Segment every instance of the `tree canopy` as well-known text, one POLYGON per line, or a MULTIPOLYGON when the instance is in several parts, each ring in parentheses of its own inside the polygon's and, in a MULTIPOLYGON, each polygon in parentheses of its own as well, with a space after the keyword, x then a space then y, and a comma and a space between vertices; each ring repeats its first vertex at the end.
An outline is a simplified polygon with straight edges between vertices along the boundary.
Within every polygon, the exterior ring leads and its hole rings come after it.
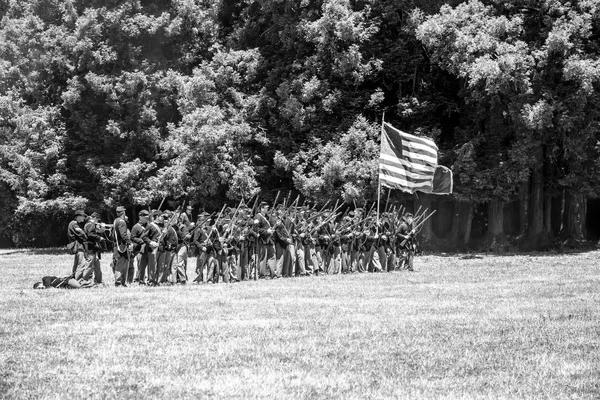
POLYGON ((558 218, 558 232, 581 239, 586 199, 599 196, 600 161, 600 5, 594 0, 427 1, 285 0, 173 0, 169 1, 26 0, 0 2, 0 243, 19 245, 53 245, 63 240, 48 232, 67 223, 73 208, 97 209, 109 216, 117 204, 135 208, 156 206, 165 197, 174 203, 185 200, 198 208, 215 209, 221 201, 235 202, 281 189, 294 190, 313 202, 323 203, 330 198, 361 205, 376 198, 380 117, 401 129, 436 140, 440 149, 440 161, 455 172, 455 202, 469 204, 468 216, 478 204, 489 204, 491 233, 502 236, 502 209, 509 203, 518 201, 524 221, 519 234, 551 233, 558 218))

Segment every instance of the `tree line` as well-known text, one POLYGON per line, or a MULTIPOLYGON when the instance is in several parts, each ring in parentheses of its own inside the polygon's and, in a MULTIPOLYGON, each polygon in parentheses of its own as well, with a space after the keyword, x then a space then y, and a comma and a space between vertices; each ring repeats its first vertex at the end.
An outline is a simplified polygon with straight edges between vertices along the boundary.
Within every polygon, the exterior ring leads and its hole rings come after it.
MULTIPOLYGON (((382 115, 397 128, 434 139, 440 148, 440 163, 452 167, 455 181, 449 211, 452 246, 463 246, 471 241, 473 222, 484 209, 487 238, 505 241, 507 232, 537 249, 554 236, 585 239, 588 198, 599 198, 600 158, 600 7, 595 0, 511 0, 507 1, 367 0, 127 0, 0 0, 0 242, 5 245, 46 246, 59 244, 74 209, 99 210, 109 219, 118 204, 134 210, 157 206, 164 197, 172 207, 184 200, 208 211, 258 194, 267 200, 280 190, 301 194, 307 202, 321 205, 330 200, 368 206, 376 201, 380 122, 382 115), (516 226, 507 229, 507 214, 513 215, 516 226)), ((438 200, 422 195, 418 201, 426 206, 438 200)), ((391 201, 407 201, 408 197, 394 193, 391 201)), ((434 236, 430 225, 423 230, 427 239, 434 236)))

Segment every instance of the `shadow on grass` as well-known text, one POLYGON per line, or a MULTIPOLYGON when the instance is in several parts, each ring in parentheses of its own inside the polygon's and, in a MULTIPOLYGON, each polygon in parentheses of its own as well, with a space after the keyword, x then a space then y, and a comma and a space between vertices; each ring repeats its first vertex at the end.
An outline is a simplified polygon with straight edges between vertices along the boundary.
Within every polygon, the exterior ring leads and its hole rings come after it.
POLYGON ((28 254, 35 255, 58 255, 69 254, 65 247, 60 247, 58 248, 22 248, 4 249, 0 249, 0 255, 28 254))
POLYGON ((417 256, 429 256, 454 258, 457 257, 461 259, 480 259, 492 257, 520 257, 524 256, 537 257, 561 257, 567 255, 580 255, 598 251, 598 246, 593 248, 560 250, 542 251, 520 252, 499 252, 495 253, 491 252, 438 252, 432 251, 424 252, 417 256))

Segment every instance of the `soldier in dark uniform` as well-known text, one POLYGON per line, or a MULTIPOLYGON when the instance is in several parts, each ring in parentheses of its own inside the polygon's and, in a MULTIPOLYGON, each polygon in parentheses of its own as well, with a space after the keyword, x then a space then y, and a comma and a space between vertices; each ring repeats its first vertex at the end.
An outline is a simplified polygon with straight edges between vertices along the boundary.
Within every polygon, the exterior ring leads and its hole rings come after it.
POLYGON ((257 221, 257 228, 259 236, 257 248, 259 264, 259 277, 266 278, 270 274, 271 278, 278 278, 279 276, 276 271, 275 248, 272 235, 274 231, 267 215, 269 207, 268 203, 263 201, 259 205, 259 213, 254 217, 257 221))
POLYGON ((339 232, 337 230, 337 223, 333 220, 327 223, 331 238, 329 251, 330 255, 330 271, 332 271, 327 273, 339 274, 341 271, 341 240, 339 232))
POLYGON ((84 224, 86 216, 83 210, 77 210, 74 214, 74 219, 69 223, 67 231, 70 252, 74 255, 74 261, 72 270, 72 274, 76 274, 77 270, 83 272, 88 268, 89 262, 86 258, 86 249, 87 237, 84 230, 84 224))
POLYGON ((142 254, 145 250, 145 246, 144 237, 149 220, 149 212, 146 210, 141 210, 138 215, 139 221, 131 228, 131 240, 133 244, 132 254, 132 258, 136 260, 137 268, 133 281, 136 283, 144 283, 146 278, 145 276, 147 263, 141 264, 142 254))
POLYGON ((248 280, 249 276, 249 267, 253 261, 254 257, 250 255, 250 247, 249 234, 251 222, 249 218, 249 209, 245 206, 239 209, 238 228, 236 234, 236 238, 239 250, 237 279, 241 281, 244 280, 248 280))
POLYGON ((105 241, 104 237, 101 236, 101 232, 98 228, 98 225, 100 216, 97 212, 93 212, 89 217, 84 227, 84 231, 87 237, 86 250, 86 257, 89 262, 89 267, 79 275, 76 271, 75 279, 79 280, 80 279, 87 280, 91 279, 93 273, 95 283, 102 283, 102 273, 100 263, 102 249, 102 245, 105 241))
POLYGON ((414 267, 413 263, 415 246, 414 238, 412 234, 413 224, 413 218, 412 214, 408 213, 403 215, 401 223, 399 227, 396 241, 400 270, 405 268, 410 271, 414 271, 414 267))
POLYGON ((286 277, 291 276, 290 269, 289 245, 291 244, 292 240, 284 220, 284 216, 283 207, 281 206, 276 210, 272 225, 274 230, 273 239, 275 243, 276 273, 276 275, 286 277))
POLYGON ((125 208, 119 205, 116 209, 117 217, 113 223, 113 236, 115 239, 115 247, 113 255, 113 267, 115 278, 115 286, 126 286, 127 276, 132 246, 131 241, 127 232, 127 225, 125 219, 125 208))
POLYGON ((172 277, 172 265, 174 250, 176 249, 178 241, 177 237, 177 233, 170 223, 170 220, 172 216, 169 211, 165 211, 159 219, 158 227, 161 227, 161 239, 158 244, 157 261, 158 279, 158 283, 161 284, 169 283, 173 282, 172 277))
MULTIPOLYGON (((143 251, 140 255, 140 269, 145 269, 147 265, 148 277, 148 284, 154 286, 158 284, 158 250, 161 233, 161 230, 155 221, 155 218, 159 219, 160 213, 158 210, 153 210, 149 217, 145 232, 143 235, 143 240, 145 245, 143 251)), ((143 282, 140 278, 140 283, 144 283, 143 282)))
POLYGON ((172 282, 180 284, 186 284, 187 280, 187 268, 188 248, 188 244, 191 237, 189 233, 188 228, 183 222, 174 226, 177 237, 177 244, 174 252, 172 266, 173 271, 172 282))
POLYGON ((350 227, 352 220, 350 216, 345 216, 342 221, 345 227, 342 231, 339 232, 340 243, 341 247, 340 248, 341 252, 340 256, 341 260, 341 272, 344 274, 351 272, 352 265, 351 264, 351 244, 353 240, 353 233, 350 227))
POLYGON ((304 240, 306 236, 306 230, 305 209, 299 209, 296 215, 293 228, 292 237, 296 253, 295 274, 297 276, 304 276, 309 275, 309 267, 307 267, 308 256, 305 250, 304 240))
POLYGON ((190 225, 193 225, 192 210, 192 206, 188 205, 186 208, 185 212, 182 212, 179 216, 179 221, 178 221, 180 225, 184 225, 189 231, 191 229, 190 225))
POLYGON ((196 268, 197 277, 193 281, 197 283, 206 282, 207 278, 206 276, 207 272, 206 265, 208 258, 207 248, 210 244, 209 238, 206 229, 206 227, 209 221, 209 215, 207 212, 203 212, 198 215, 198 217, 191 240, 197 251, 196 268))

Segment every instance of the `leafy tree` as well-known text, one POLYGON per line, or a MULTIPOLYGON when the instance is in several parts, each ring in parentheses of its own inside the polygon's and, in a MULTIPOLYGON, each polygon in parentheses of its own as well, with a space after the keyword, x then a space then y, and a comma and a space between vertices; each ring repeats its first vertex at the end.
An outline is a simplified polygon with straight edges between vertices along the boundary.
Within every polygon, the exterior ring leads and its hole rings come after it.
POLYGON ((377 174, 379 150, 379 128, 376 124, 370 123, 363 117, 359 116, 347 132, 341 135, 338 140, 332 141, 324 145, 318 142, 313 143, 297 153, 290 160, 280 152, 276 153, 275 162, 276 166, 292 173, 295 185, 303 196, 316 203, 323 203, 327 200, 341 198, 347 203, 363 204, 368 200, 372 200, 377 187, 377 174))
POLYGON ((569 195, 581 192, 588 185, 567 172, 571 167, 581 173, 580 163, 588 164, 596 159, 593 144, 597 137, 596 125, 582 113, 575 110, 574 96, 584 96, 583 108, 594 114, 595 99, 589 85, 596 85, 592 59, 597 59, 597 49, 590 45, 597 34, 598 8, 592 3, 583 1, 566 3, 542 2, 539 9, 532 10, 525 1, 499 2, 488 5, 473 0, 453 8, 444 5, 438 14, 425 18, 417 30, 417 36, 431 53, 431 57, 440 67, 465 80, 463 95, 472 112, 465 123, 457 148, 458 194, 480 201, 490 201, 490 230, 493 235, 502 235, 502 201, 513 200, 523 183, 529 183, 531 203, 529 209, 529 233, 535 238, 551 225, 548 221, 544 224, 544 194, 554 186, 562 186, 569 195), (563 170, 556 170, 552 161, 556 154, 562 154, 563 170), (575 149, 580 159, 563 157, 575 149), (565 179, 568 175, 575 179, 570 182, 565 179), (569 142, 559 139, 568 136, 569 142))

